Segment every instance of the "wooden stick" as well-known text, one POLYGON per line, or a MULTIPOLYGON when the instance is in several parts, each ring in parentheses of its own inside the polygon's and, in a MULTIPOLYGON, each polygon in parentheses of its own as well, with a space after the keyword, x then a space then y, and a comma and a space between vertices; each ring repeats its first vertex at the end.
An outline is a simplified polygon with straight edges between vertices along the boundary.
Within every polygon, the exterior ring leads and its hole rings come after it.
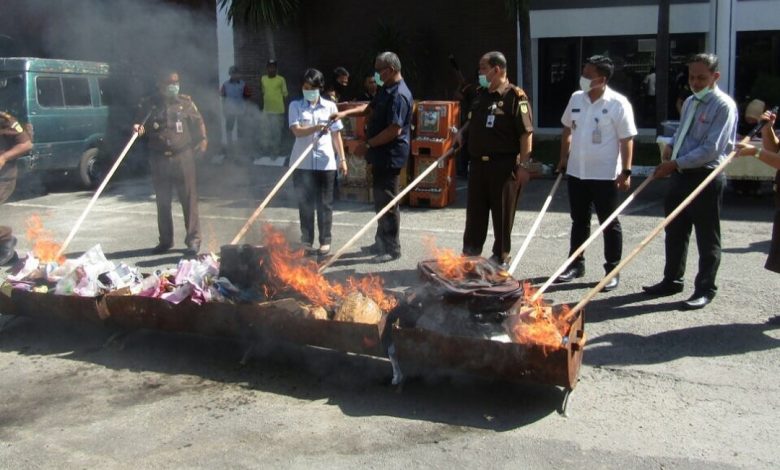
POLYGON ((453 147, 441 156, 422 172, 411 182, 368 222, 343 246, 339 250, 319 268, 318 272, 321 273, 330 266, 344 254, 368 229, 393 207, 443 161, 452 155, 459 147, 453 147))
MULTIPOLYGON (((54 258, 59 259, 64 253, 67 248, 72 241, 86 217, 98 199, 130 149, 139 136, 138 130, 134 130, 131 137, 121 153, 102 182, 86 207, 73 227, 54 258)), ((149 116, 149 113, 141 124, 145 123, 149 116)))
POLYGON ((522 245, 515 256, 509 269, 508 272, 511 276, 515 272, 523 255, 529 245, 532 238, 540 225, 542 219, 545 214, 558 187, 563 178, 563 172, 560 172, 541 209, 522 245))
POLYGON ((595 230, 585 242, 572 253, 569 257, 547 280, 536 292, 529 301, 533 302, 539 299, 542 295, 573 261, 579 257, 585 250, 606 228, 635 198, 655 177, 651 175, 630 194, 600 226, 595 230))
POLYGON ((327 133, 332 121, 328 121, 323 130, 318 132, 313 140, 293 163, 277 183, 271 191, 261 203, 232 240, 229 244, 235 245, 245 236, 249 229, 279 190, 308 155, 314 147, 320 137, 327 133))
MULTIPOLYGON (((724 170, 736 154, 738 150, 735 149, 684 199, 666 218, 662 220, 648 236, 626 257, 593 288, 586 295, 567 315, 569 318, 574 316, 585 307, 593 297, 601 291, 603 287, 619 273, 637 255, 672 221, 704 190, 706 186, 724 170)), ((749 137, 742 141, 747 142, 749 137)))

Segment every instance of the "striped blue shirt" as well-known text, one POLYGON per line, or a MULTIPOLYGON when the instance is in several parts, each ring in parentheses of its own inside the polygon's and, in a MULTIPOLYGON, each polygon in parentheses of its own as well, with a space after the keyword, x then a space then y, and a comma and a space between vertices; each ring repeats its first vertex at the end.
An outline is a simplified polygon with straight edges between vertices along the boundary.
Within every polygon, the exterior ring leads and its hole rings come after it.
MULTIPOLYGON (((694 106, 697 99, 694 95, 687 98, 683 105, 681 115, 681 122, 685 122, 689 112, 694 112, 694 118, 677 155, 676 161, 679 168, 685 170, 700 168, 713 169, 733 151, 736 139, 737 123, 737 108, 732 98, 720 90, 716 85, 712 91, 702 99, 698 106, 694 106)), ((673 146, 681 131, 681 125, 675 133, 671 146, 673 146)))

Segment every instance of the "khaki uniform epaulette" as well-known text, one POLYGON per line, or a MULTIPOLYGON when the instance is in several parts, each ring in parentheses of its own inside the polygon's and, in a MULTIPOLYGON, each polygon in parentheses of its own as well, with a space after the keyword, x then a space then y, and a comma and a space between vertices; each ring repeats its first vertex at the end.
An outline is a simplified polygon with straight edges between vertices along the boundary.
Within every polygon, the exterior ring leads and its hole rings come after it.
POLYGON ((518 86, 513 85, 513 89, 515 93, 519 99, 523 100, 523 99, 527 101, 528 99, 527 95, 523 89, 518 86))
POLYGON ((191 103, 192 99, 191 96, 183 94, 179 94, 178 97, 186 101, 190 101, 191 103))
POLYGON ((11 124, 11 123, 16 121, 16 119, 11 115, 5 112, 0 111, 0 119, 4 121, 5 124, 11 124))

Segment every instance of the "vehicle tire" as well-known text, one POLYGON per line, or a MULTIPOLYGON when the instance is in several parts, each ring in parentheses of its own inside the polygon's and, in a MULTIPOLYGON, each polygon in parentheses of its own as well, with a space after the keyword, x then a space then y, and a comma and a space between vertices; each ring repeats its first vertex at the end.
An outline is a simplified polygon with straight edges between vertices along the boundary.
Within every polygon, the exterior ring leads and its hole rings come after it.
POLYGON ((79 169, 79 178, 80 182, 84 187, 89 189, 97 187, 101 181, 103 176, 98 161, 99 152, 97 148, 90 148, 83 153, 80 160, 79 169))

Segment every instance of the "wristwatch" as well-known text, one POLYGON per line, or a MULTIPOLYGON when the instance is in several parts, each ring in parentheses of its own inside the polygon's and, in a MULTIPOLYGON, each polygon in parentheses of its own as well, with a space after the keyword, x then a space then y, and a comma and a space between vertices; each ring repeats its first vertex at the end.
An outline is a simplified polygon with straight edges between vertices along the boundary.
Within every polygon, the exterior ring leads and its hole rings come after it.
POLYGON ((367 139, 364 143, 366 148, 368 149, 372 147, 371 146, 369 143, 367 139))
POLYGON ((762 150, 762 146, 758 146, 755 148, 755 152, 752 156, 757 159, 760 159, 760 155, 762 150))
POLYGON ((621 175, 626 176, 631 176, 632 174, 632 170, 630 169, 624 169, 621 171, 621 175))

